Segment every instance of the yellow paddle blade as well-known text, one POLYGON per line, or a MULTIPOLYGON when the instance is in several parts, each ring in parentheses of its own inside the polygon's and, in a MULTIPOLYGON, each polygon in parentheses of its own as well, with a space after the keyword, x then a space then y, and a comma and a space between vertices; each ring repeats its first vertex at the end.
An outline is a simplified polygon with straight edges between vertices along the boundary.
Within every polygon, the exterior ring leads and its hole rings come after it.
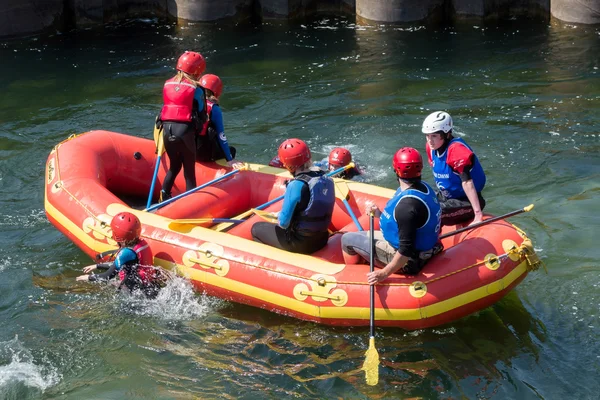
POLYGON ((525 206, 523 210, 526 212, 527 212, 531 211, 534 207, 534 204, 530 204, 530 205, 526 207, 525 206))
POLYGON ((170 228, 172 224, 173 225, 192 224, 211 223, 213 220, 213 218, 200 218, 196 219, 176 219, 168 223, 170 228))
POLYGON ((343 181, 338 181, 334 180, 335 188, 335 194, 336 198, 338 198, 342 200, 348 200, 349 190, 347 183, 343 181))
POLYGON ((277 223, 278 221, 278 216, 270 212, 265 211, 256 209, 252 209, 252 212, 269 222, 277 223))
POLYGON ((365 361, 361 369, 365 371, 366 377, 366 384, 372 386, 377 385, 379 378, 379 367, 380 361, 378 352, 375 346, 375 338, 370 336, 369 347, 365 354, 365 361))
POLYGON ((156 126, 155 125, 154 132, 154 140, 157 147, 157 154, 158 156, 162 156, 165 150, 164 147, 164 141, 162 131, 163 133, 162 125, 160 129, 156 128, 156 126))

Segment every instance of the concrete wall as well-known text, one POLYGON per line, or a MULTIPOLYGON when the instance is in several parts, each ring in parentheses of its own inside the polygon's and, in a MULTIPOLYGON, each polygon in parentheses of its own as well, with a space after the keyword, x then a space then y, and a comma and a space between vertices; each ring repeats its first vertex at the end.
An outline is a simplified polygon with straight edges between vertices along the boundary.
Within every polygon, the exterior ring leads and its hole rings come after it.
POLYGON ((41 31, 56 24, 60 25, 64 9, 63 0, 5 0, 0 2, 0 36, 18 36, 41 31))
POLYGON ((61 30, 86 26, 132 17, 151 17, 172 18, 183 21, 213 21, 223 19, 250 19, 254 20, 273 19, 294 19, 317 13, 328 13, 356 15, 358 21, 364 20, 379 22, 451 22, 473 19, 503 19, 515 16, 525 16, 536 20, 547 21, 551 15, 566 22, 586 24, 600 23, 600 0, 0 0, 0 36, 19 36, 38 32, 48 29, 61 30))

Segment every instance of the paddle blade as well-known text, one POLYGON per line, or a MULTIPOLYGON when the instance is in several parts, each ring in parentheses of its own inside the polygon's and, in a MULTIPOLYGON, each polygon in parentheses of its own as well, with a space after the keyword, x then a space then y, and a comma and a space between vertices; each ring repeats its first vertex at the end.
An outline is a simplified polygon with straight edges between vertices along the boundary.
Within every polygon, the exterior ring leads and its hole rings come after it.
POLYGON ((349 191, 348 184, 347 186, 346 182, 340 181, 334 181, 335 187, 335 192, 336 198, 338 198, 341 200, 346 200, 348 199, 349 191))
POLYGON ((380 361, 378 352, 375 346, 375 338, 370 336, 369 347, 365 354, 365 360, 362 368, 361 369, 365 371, 366 379, 366 384, 372 386, 377 385, 379 378, 379 367, 380 361))
POLYGON ((255 208, 251 210, 257 215, 269 222, 276 223, 278 223, 278 216, 270 212, 259 210, 255 208))
POLYGON ((154 139, 157 146, 157 154, 159 157, 163 155, 165 150, 164 145, 163 131, 162 127, 159 129, 155 127, 154 130, 154 139))

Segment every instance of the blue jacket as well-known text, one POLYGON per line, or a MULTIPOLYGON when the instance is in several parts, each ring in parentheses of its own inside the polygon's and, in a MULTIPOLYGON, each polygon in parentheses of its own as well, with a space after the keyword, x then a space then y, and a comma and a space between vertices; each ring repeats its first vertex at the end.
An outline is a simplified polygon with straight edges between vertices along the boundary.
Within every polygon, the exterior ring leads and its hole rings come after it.
MULTIPOLYGON (((446 198, 451 199, 463 199, 467 197, 462 186, 462 182, 460 177, 450 166, 447 162, 448 149, 453 145, 463 145, 472 151, 472 149, 467 145, 463 139, 459 138, 453 138, 444 152, 438 158, 436 150, 431 149, 431 157, 433 164, 433 173, 437 187, 446 198)), ((473 152, 474 160, 474 164, 470 170, 470 174, 477 192, 481 192, 486 184, 486 177, 482 167, 476 155, 473 152)))
POLYGON ((395 218, 395 211, 396 207, 401 200, 406 197, 412 197, 422 201, 428 210, 429 216, 426 223, 421 227, 417 229, 415 243, 415 248, 420 252, 432 249, 439 239, 439 233, 441 222, 441 209, 435 193, 427 183, 421 182, 427 189, 427 193, 414 189, 408 189, 403 191, 399 188, 394 195, 388 202, 380 218, 380 227, 384 237, 394 248, 399 249, 399 229, 398 224, 395 218))

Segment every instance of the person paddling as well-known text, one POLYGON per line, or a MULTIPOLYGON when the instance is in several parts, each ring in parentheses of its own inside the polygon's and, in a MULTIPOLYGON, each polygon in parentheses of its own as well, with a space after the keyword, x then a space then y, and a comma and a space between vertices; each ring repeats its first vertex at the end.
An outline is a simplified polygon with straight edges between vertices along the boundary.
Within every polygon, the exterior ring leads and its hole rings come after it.
POLYGON ((471 224, 482 222, 482 211, 486 203, 481 193, 486 184, 486 176, 479 160, 469 145, 461 138, 453 138, 453 122, 451 117, 447 112, 437 111, 427 116, 422 125, 422 131, 426 136, 426 149, 429 163, 433 170, 434 179, 439 190, 438 197, 442 210, 442 225, 453 225, 472 220, 471 224))
POLYGON ((196 138, 196 157, 197 161, 213 161, 225 158, 229 166, 238 169, 242 167, 244 163, 233 161, 236 155, 236 151, 235 147, 229 145, 225 135, 222 111, 219 105, 219 99, 223 90, 223 84, 218 75, 208 74, 201 76, 200 85, 204 88, 207 99, 207 113, 208 117, 204 124, 202 129, 196 138))
POLYGON ((329 237, 328 228, 331 222, 332 214, 335 203, 335 190, 333 180, 326 176, 324 172, 312 166, 310 149, 305 142, 299 139, 287 139, 279 146, 278 155, 284 166, 295 178, 288 183, 285 193, 282 209, 278 216, 278 224, 266 222, 258 222, 253 225, 251 231, 252 236, 255 241, 266 244, 295 253, 310 254, 319 250, 326 245, 329 237))
POLYGON ((176 177, 183 167, 187 191, 196 187, 195 167, 196 153, 196 134, 200 132, 207 118, 205 91, 197 82, 207 66, 202 55, 196 52, 186 51, 178 60, 176 67, 177 71, 176 75, 165 82, 163 89, 163 106, 157 123, 162 124, 164 145, 169 159, 169 168, 162 185, 159 201, 163 201, 172 197, 171 192, 176 177))
MULTIPOLYGON (((439 240, 441 210, 435 192, 428 184, 421 180, 421 173, 423 166, 422 157, 416 149, 404 146, 395 153, 392 164, 400 186, 394 195, 387 203, 382 213, 376 205, 372 205, 367 211, 380 219, 380 231, 374 232, 375 263, 380 268, 368 274, 367 278, 370 285, 383 281, 397 271, 405 275, 415 275, 419 273, 432 256, 444 250, 439 240)), ((344 259, 347 264, 358 264, 362 259, 369 260, 371 246, 368 231, 348 232, 342 236, 342 247, 344 259)))
POLYGON ((81 275, 76 278, 77 281, 106 281, 118 277, 122 284, 132 291, 141 290, 149 297, 155 297, 159 290, 163 280, 160 270, 152 266, 153 262, 153 254, 147 242, 141 236, 141 224, 139 220, 133 213, 123 212, 114 216, 111 222, 112 237, 117 243, 119 248, 114 255, 114 261, 91 265, 83 268, 85 275, 81 275), (98 274, 89 274, 96 270, 106 271, 98 274))

